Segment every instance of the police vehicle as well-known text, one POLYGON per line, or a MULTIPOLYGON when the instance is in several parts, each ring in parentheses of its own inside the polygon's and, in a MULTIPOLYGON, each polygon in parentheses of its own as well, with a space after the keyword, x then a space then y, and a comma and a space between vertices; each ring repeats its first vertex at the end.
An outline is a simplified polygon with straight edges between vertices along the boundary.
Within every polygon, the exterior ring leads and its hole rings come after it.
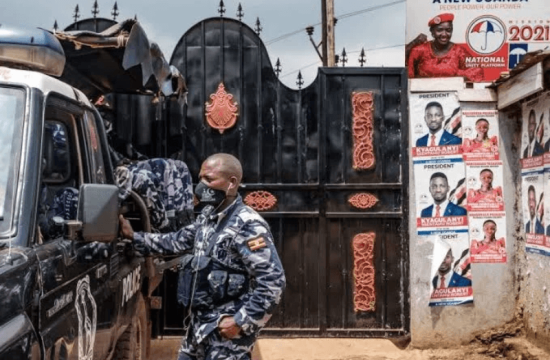
MULTIPOLYGON (((52 33, 39 29, 23 29, 0 24, 0 300, 0 359, 146 359, 150 338, 149 300, 162 275, 154 261, 135 255, 130 244, 119 240, 118 219, 121 208, 110 159, 104 125, 99 113, 83 92, 59 79, 64 71, 66 61, 61 43, 52 33)), ((142 200, 133 196, 132 201, 122 206, 128 212, 137 214, 138 228, 147 229, 148 216, 142 200)))

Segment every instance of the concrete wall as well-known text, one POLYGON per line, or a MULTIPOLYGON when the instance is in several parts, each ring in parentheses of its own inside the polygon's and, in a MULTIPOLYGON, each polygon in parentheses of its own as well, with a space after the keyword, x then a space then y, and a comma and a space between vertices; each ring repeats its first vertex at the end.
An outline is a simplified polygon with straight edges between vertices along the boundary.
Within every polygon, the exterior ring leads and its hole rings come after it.
MULTIPOLYGON (((411 161, 409 182, 410 186, 410 270, 411 326, 412 346, 419 348, 444 347, 468 342, 472 339, 474 333, 503 325, 513 319, 515 314, 517 289, 515 276, 516 272, 516 243, 514 235, 518 230, 518 222, 515 216, 518 192, 516 184, 519 178, 518 172, 510 169, 518 169, 517 151, 511 145, 511 141, 517 134, 517 121, 510 122, 506 119, 501 119, 500 133, 501 139, 500 148, 504 171, 504 192, 507 227, 507 240, 508 264, 472 264, 472 277, 474 297, 474 303, 469 305, 437 307, 429 307, 431 258, 433 251, 433 243, 427 239, 417 236, 416 221, 415 217, 416 211, 413 167, 411 161)), ((468 109, 495 107, 496 103, 485 104, 468 102, 461 102, 461 108, 468 109)), ((515 143, 520 144, 518 136, 515 143)))
POLYGON ((522 205, 521 178, 519 160, 521 137, 521 114, 518 103, 516 105, 517 111, 510 111, 501 115, 508 125, 507 131, 511 141, 507 143, 513 145, 505 148, 510 154, 510 166, 514 173, 516 189, 516 201, 514 209, 515 217, 516 258, 516 265, 518 290, 517 313, 519 319, 523 319, 526 333, 529 339, 537 345, 550 351, 550 257, 538 254, 529 253, 525 252, 524 221, 522 217, 522 205))

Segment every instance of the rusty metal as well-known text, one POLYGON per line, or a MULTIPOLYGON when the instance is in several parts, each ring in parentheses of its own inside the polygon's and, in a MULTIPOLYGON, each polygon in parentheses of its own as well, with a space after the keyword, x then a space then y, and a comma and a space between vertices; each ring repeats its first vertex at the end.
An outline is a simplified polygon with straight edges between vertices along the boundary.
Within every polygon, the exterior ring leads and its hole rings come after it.
POLYGON ((220 83, 216 92, 216 93, 210 95, 210 101, 206 103, 206 121, 211 127, 218 130, 222 134, 228 129, 234 126, 237 120, 238 112, 238 106, 237 102, 232 102, 233 96, 232 94, 226 92, 224 84, 220 83))
POLYGON ((277 203, 277 199, 274 195, 269 192, 265 191, 256 191, 250 193, 246 196, 244 200, 245 204, 257 211, 266 211, 271 210, 275 207, 277 203))
POLYGON ((375 159, 373 143, 374 126, 373 121, 373 111, 374 109, 372 92, 354 92, 352 95, 353 121, 353 169, 358 170, 367 170, 375 167, 375 159))
POLYGON ((357 234, 352 241, 354 261, 354 280, 355 284, 354 295, 354 312, 364 311, 371 312, 375 311, 376 296, 375 281, 374 253, 374 249, 376 234, 373 232, 357 234))
POLYGON ((376 205, 376 204, 379 200, 377 197, 372 194, 368 193, 357 193, 359 194, 355 194, 348 199, 348 202, 354 207, 360 209, 369 209, 376 205))
POLYGON ((150 309, 154 310, 158 310, 162 309, 163 298, 159 296, 151 296, 150 299, 150 309))

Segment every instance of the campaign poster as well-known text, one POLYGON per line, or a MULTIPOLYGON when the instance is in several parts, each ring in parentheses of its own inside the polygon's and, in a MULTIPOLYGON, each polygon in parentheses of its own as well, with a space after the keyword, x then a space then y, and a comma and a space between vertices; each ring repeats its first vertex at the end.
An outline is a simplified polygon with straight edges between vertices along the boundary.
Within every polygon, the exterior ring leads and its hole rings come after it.
POLYGON ((466 209, 470 212, 504 211, 503 184, 503 166, 501 161, 479 161, 475 162, 466 163, 466 180, 467 188, 466 209))
POLYGON ((416 197, 416 214, 418 235, 429 235, 431 231, 467 229, 468 222, 467 211, 464 206, 466 199, 465 169, 461 157, 455 158, 420 160, 414 161, 414 166, 416 197))
POLYGON ((542 169, 538 169, 522 173, 522 188, 523 210, 523 214, 526 238, 526 250, 533 253, 548 254, 548 249, 546 245, 546 241, 544 221, 544 173, 542 169))
POLYGON ((411 133, 412 154, 413 158, 427 158, 451 156, 461 154, 462 137, 461 130, 461 111, 457 92, 434 92, 432 93, 416 93, 409 96, 411 127, 413 130, 411 133))
POLYGON ((543 132, 541 144, 544 150, 543 161, 545 167, 550 167, 550 92, 545 92, 540 95, 539 100, 539 110, 543 115, 543 132))
POLYGON ((432 258, 432 265, 430 279, 430 293, 429 306, 452 306, 473 303, 472 277, 468 235, 468 230, 460 230, 462 231, 444 232, 433 235, 434 239, 434 250, 432 258))
POLYGON ((523 104, 522 109, 522 128, 521 161, 521 168, 528 170, 542 167, 544 162, 543 156, 544 154, 544 146, 543 142, 545 123, 549 121, 544 119, 544 118, 549 116, 548 111, 543 101, 544 97, 540 96, 523 104))
POLYGON ((475 213, 469 213, 470 245, 470 255, 472 263, 507 263, 506 238, 506 224, 504 212, 477 212, 475 213))
POLYGON ((489 160, 499 160, 499 143, 498 110, 462 110, 463 143, 462 147, 463 151, 463 157, 466 162, 470 161, 489 160))
POLYGON ((470 82, 490 82, 499 78, 502 72, 507 72, 515 67, 528 52, 546 48, 550 43, 550 8, 547 0, 516 0, 512 1, 494 0, 416 0, 407 2, 406 61, 410 78, 461 77, 470 82))
MULTIPOLYGON (((544 199, 544 219, 543 223, 545 224, 545 246, 546 250, 545 255, 550 256, 550 196, 546 196, 544 199)), ((543 178, 545 191, 547 194, 550 190, 550 167, 545 167, 544 172, 543 178)))

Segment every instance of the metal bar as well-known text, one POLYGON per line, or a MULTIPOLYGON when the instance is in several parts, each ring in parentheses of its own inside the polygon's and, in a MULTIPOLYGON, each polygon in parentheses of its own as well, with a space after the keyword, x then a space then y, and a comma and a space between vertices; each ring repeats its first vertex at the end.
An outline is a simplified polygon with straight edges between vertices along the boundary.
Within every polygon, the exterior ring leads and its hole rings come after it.
MULTIPOLYGON (((306 290, 305 258, 304 243, 304 239, 307 235, 307 232, 304 232, 304 219, 300 218, 298 221, 300 238, 299 242, 300 256, 300 269, 299 273, 300 275, 300 285, 302 289, 306 290)), ((305 318, 304 314, 305 306, 304 307, 305 300, 304 291, 300 291, 299 294, 300 313, 299 315, 298 324, 302 327, 304 326, 305 318)))
MULTIPOLYGON (((294 189, 299 190, 318 190, 322 185, 325 190, 380 190, 384 189, 395 190, 401 190, 404 184, 392 183, 367 183, 345 184, 332 184, 310 183, 283 183, 279 184, 269 183, 244 183, 240 185, 242 189, 247 190, 267 189, 276 190, 290 190, 294 189)), ((321 167, 321 162, 320 165, 320 171, 325 171, 321 167)))
POLYGON ((257 88, 256 94, 257 114, 257 140, 258 140, 257 144, 258 150, 257 148, 258 157, 257 161, 258 169, 257 167, 258 181, 262 184, 265 178, 263 170, 263 122, 262 111, 263 107, 262 98, 262 66, 261 41, 258 35, 257 54, 257 88))
POLYGON ((326 215, 327 218, 367 218, 371 219, 382 218, 399 218, 403 217, 403 212, 373 212, 369 213, 349 212, 327 212, 326 215))
POLYGON ((339 256, 341 269, 340 270, 341 275, 341 279, 343 286, 342 286, 344 290, 340 299, 341 309, 341 328, 346 328, 346 321, 345 323, 346 315, 346 305, 345 307, 346 299, 346 290, 345 292, 346 286, 346 264, 344 259, 345 255, 343 249, 343 245, 345 234, 343 234, 342 223, 341 219, 338 223, 339 231, 338 230, 339 238, 338 236, 339 252, 339 256))
POLYGON ((281 118, 281 81, 277 78, 276 92, 277 96, 276 103, 276 115, 277 119, 276 120, 277 126, 276 130, 277 134, 276 156, 277 170, 277 183, 281 183, 282 179, 282 136, 283 124, 281 118))
POLYGON ((262 217, 280 217, 287 218, 285 217, 294 218, 315 218, 319 217, 319 212, 262 212, 260 213, 262 217))
POLYGON ((342 92, 340 96, 340 100, 342 105, 342 116, 340 116, 340 121, 342 122, 340 125, 342 140, 342 180, 344 184, 346 183, 348 178, 347 173, 348 168, 351 168, 352 164, 348 155, 353 153, 353 149, 349 146, 354 146, 347 141, 350 137, 350 131, 349 120, 346 111, 346 105, 349 100, 348 96, 346 96, 345 81, 345 75, 341 75, 342 85, 342 92))
MULTIPOLYGON (((201 137, 201 154, 206 157, 206 156, 210 155, 206 153, 206 145, 208 132, 205 117, 205 110, 206 96, 206 82, 202 80, 201 89, 201 113, 202 115, 201 120, 202 124, 201 129, 202 136, 201 137)), ((201 57, 202 73, 204 77, 206 73, 206 57, 205 34, 205 24, 203 21, 201 24, 201 57)))
MULTIPOLYGON (((183 107, 182 132, 182 140, 181 144, 182 148, 182 158, 185 162, 187 160, 186 143, 187 128, 188 110, 188 106, 186 103, 182 105, 183 107)), ((183 37, 183 65, 184 71, 183 73, 185 77, 187 74, 187 64, 188 60, 187 55, 187 37, 183 37)))
POLYGON ((302 102, 302 92, 301 87, 298 93, 298 102, 296 112, 297 110, 296 119, 296 140, 297 162, 297 171, 298 179, 297 178, 298 183, 303 183, 302 164, 302 151, 301 132, 302 128, 301 121, 302 121, 301 116, 302 110, 301 112, 302 102))
MULTIPOLYGON (((283 220, 281 217, 279 220, 279 234, 278 241, 279 247, 277 250, 280 255, 284 254, 284 250, 283 225, 283 220)), ((281 301, 279 305, 277 306, 281 307, 282 320, 282 324, 284 327, 286 318, 285 315, 284 317, 285 313, 284 301, 281 301)))
POLYGON ((400 190, 403 186, 403 184, 395 183, 369 183, 371 184, 365 183, 360 183, 356 184, 327 184, 326 186, 327 190, 357 190, 366 189, 364 190, 371 189, 389 189, 400 190))
POLYGON ((326 192, 327 173, 326 166, 326 145, 328 141, 326 131, 326 112, 323 110, 326 103, 326 76, 322 76, 318 86, 318 127, 319 131, 318 144, 318 173, 319 189, 321 196, 319 211, 319 229, 318 233, 319 249, 319 272, 318 297, 319 301, 318 306, 318 313, 320 332, 326 331, 327 327, 327 306, 328 286, 327 267, 328 263, 327 256, 327 238, 326 203, 327 199, 326 192))
MULTIPOLYGON (((221 54, 220 58, 221 64, 220 68, 221 70, 221 82, 225 84, 225 25, 224 18, 220 17, 221 39, 220 46, 221 44, 221 54)), ((220 136, 220 152, 224 153, 225 151, 224 146, 225 140, 224 142, 225 138, 224 136, 220 136)))
MULTIPOLYGON (((383 233, 376 236, 380 238, 381 249, 380 251, 382 258, 381 267, 380 272, 382 276, 384 285, 387 281, 387 262, 386 243, 388 240, 388 233, 392 231, 391 226, 389 222, 386 221, 382 223, 385 228, 383 233)), ((382 327, 386 327, 387 309, 388 291, 386 287, 384 287, 382 297, 381 308, 379 312, 382 327)))
POLYGON ((238 59, 239 63, 239 75, 240 97, 239 112, 240 120, 238 128, 239 132, 239 136, 238 147, 237 152, 239 158, 242 162, 244 154, 243 155, 244 148, 243 141, 244 135, 243 135, 245 123, 246 116, 245 105, 246 103, 244 93, 244 66, 243 35, 243 24, 244 23, 240 22, 239 27, 239 42, 238 49, 239 55, 238 59))
MULTIPOLYGON (((380 123, 377 127, 376 118, 373 125, 375 132, 378 128, 378 139, 386 139, 387 130, 385 126, 385 114, 386 112, 384 95, 385 97, 385 76, 381 74, 380 79, 380 111, 378 112, 380 115, 379 119, 380 123)), ((376 166, 376 171, 378 179, 385 180, 386 176, 385 166, 376 166)), ((375 156, 381 156, 381 159, 376 159, 376 163, 379 165, 384 164, 387 159, 386 156, 386 152, 382 151, 375 152, 375 156)), ((374 110, 376 114, 376 109, 374 109, 374 110)))
MULTIPOLYGON (((400 233, 401 239, 401 271, 402 273, 400 285, 401 293, 402 319, 402 325, 406 332, 410 332, 410 312, 409 285, 408 281, 409 277, 409 233, 408 229, 409 223, 409 215, 408 186, 403 186, 401 190, 401 205, 403 209, 403 217, 401 221, 401 229, 400 233)), ((409 176, 409 156, 408 152, 409 140, 409 133, 407 103, 408 81, 405 70, 401 69, 401 94, 400 101, 402 145, 401 150, 402 177, 401 181, 408 184, 409 176)))

